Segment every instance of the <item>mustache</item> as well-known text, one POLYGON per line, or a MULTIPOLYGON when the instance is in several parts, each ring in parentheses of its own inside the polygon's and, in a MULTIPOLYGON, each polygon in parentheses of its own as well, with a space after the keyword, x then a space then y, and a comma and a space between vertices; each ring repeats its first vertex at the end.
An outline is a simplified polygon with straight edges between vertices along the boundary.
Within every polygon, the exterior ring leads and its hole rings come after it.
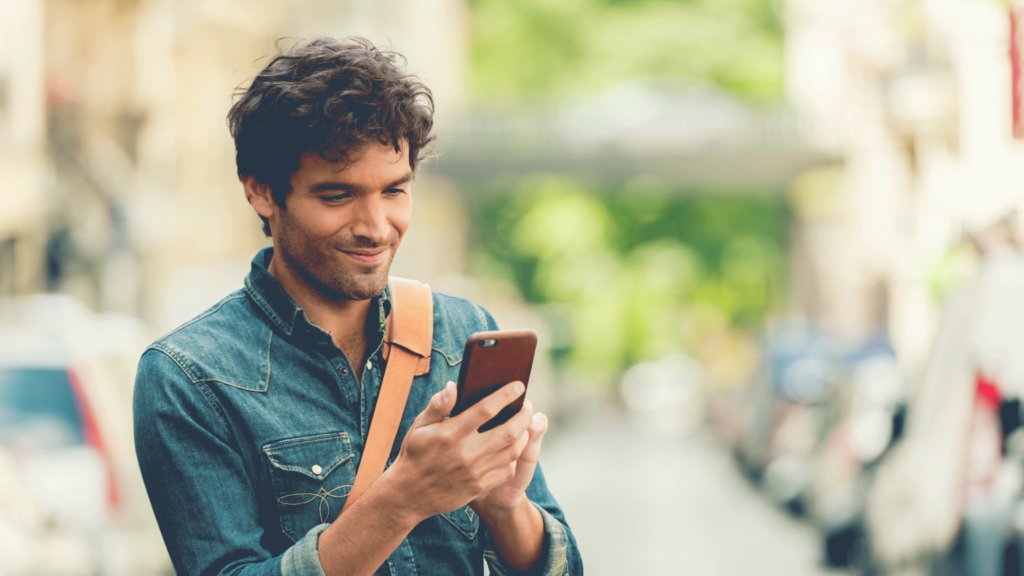
POLYGON ((377 242, 365 237, 356 237, 353 243, 340 246, 337 248, 344 251, 359 250, 373 250, 389 248, 397 244, 398 234, 392 234, 385 240, 381 242, 377 242))

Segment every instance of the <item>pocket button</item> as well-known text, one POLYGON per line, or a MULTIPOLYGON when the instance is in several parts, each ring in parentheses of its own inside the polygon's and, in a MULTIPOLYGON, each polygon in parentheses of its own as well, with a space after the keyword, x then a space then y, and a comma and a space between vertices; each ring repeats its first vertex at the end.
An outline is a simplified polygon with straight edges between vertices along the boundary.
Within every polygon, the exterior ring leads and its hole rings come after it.
POLYGON ((322 467, 319 465, 313 465, 311 469, 311 470, 314 474, 318 475, 322 473, 322 467))

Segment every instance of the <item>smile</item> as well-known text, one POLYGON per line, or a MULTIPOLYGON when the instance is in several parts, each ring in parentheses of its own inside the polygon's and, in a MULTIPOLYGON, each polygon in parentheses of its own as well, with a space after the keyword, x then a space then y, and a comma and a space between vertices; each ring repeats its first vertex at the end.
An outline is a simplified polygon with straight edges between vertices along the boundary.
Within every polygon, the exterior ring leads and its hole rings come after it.
POLYGON ((340 250, 338 250, 356 262, 363 264, 375 264, 381 262, 386 254, 386 249, 371 253, 359 253, 340 250))

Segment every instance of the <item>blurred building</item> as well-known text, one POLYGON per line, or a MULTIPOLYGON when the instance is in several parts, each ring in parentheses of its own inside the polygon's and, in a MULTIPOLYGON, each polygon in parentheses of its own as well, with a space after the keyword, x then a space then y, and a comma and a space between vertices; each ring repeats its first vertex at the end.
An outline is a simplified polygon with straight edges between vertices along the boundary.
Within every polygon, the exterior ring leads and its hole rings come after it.
MULTIPOLYGON (((240 285, 253 253, 268 242, 245 200, 235 174, 233 146, 224 121, 235 87, 243 85, 276 50, 276 39, 360 34, 378 43, 391 44, 408 56, 410 69, 426 78, 439 104, 438 121, 442 124, 463 102, 464 5, 456 0, 395 0, 377 3, 309 0, 282 2, 135 0, 2 0, 0 27, 0 237, 0 295, 59 290, 74 295, 98 309, 127 312, 144 317, 164 329, 184 321, 240 285)), ((430 213, 433 200, 444 202, 443 184, 437 194, 424 194, 419 209, 430 213)), ((419 183, 422 190, 432 188, 429 176, 419 183)))
POLYGON ((45 100, 43 86, 42 43, 42 12, 40 4, 32 0, 2 0, 0 10, 6 17, 0 20, 0 197, 3 201, 3 208, 0 212, 0 293, 26 292, 33 289, 41 272, 39 265, 43 246, 46 240, 41 224, 45 210, 44 188, 45 178, 45 100))
POLYGON ((790 0, 787 4, 787 86, 790 102, 816 126, 815 141, 844 159, 841 164, 808 172, 798 179, 792 190, 795 215, 792 300, 797 311, 822 318, 835 331, 853 340, 887 329, 907 368, 918 370, 926 358, 938 320, 939 304, 934 289, 952 250, 968 235, 1010 215, 1024 203, 1024 149, 1014 135, 1010 12, 1004 2, 961 0, 858 0, 854 1, 790 0))

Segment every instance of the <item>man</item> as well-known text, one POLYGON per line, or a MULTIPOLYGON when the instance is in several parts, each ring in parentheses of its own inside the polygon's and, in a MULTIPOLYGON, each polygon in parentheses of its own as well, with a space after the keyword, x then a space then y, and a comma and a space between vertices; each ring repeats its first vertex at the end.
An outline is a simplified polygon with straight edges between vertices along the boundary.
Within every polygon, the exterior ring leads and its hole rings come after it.
POLYGON ((493 430, 479 434, 476 429, 522 393, 522 383, 511 383, 455 418, 446 418, 455 404, 455 384, 465 340, 473 332, 498 329, 488 312, 464 299, 434 293, 433 339, 429 371, 415 378, 386 472, 340 515, 358 468, 386 364, 384 335, 391 304, 387 283, 390 264, 410 223, 415 167, 431 137, 433 103, 428 89, 401 69, 398 55, 361 40, 318 39, 274 58, 228 113, 236 148, 238 173, 246 195, 274 245, 257 253, 243 288, 153 344, 141 358, 135 393, 135 436, 141 470, 165 541, 179 575, 481 574, 486 560, 493 573, 583 574, 579 553, 563 514, 547 488, 537 460, 548 421, 527 402, 516 416, 493 430))

